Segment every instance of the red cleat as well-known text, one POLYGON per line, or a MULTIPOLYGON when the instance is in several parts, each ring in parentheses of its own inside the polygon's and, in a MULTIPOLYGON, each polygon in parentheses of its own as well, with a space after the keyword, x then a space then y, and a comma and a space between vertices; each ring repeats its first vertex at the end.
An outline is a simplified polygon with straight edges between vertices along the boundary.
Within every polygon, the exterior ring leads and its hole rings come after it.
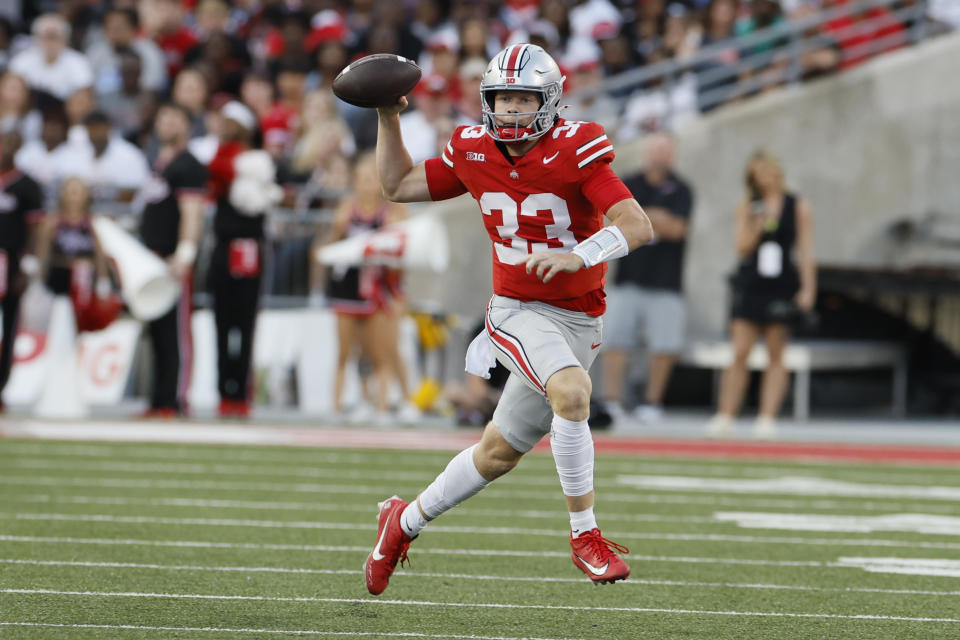
POLYGON ((572 558, 574 565, 583 571, 595 584, 604 583, 612 583, 618 580, 626 579, 630 573, 630 567, 618 556, 617 552, 625 554, 630 552, 627 548, 603 537, 599 529, 595 528, 575 538, 571 535, 572 558))
POLYGON ((385 590, 398 561, 403 565, 408 561, 407 552, 412 539, 403 530, 400 524, 400 516, 408 503, 395 495, 381 503, 378 521, 377 544, 367 558, 364 565, 366 584, 369 592, 377 596, 385 590))
POLYGON ((221 399, 218 409, 218 413, 221 418, 249 418, 251 409, 248 402, 241 400, 221 399))

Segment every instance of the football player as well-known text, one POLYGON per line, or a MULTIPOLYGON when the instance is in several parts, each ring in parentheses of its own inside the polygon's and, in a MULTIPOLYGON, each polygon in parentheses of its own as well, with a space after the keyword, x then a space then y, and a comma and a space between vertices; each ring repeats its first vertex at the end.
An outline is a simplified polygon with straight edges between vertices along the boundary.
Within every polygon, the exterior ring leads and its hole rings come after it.
POLYGON ((547 433, 551 433, 551 447, 570 515, 572 560, 594 582, 613 582, 627 577, 630 569, 619 555, 628 549, 603 537, 594 516, 593 466, 594 450, 588 422, 591 381, 587 372, 601 343, 606 263, 653 239, 652 227, 644 212, 609 166, 614 157, 613 146, 599 124, 561 119, 558 114, 564 79, 555 61, 539 46, 518 43, 503 50, 491 60, 481 82, 483 125, 458 127, 440 157, 413 166, 401 137, 398 115, 408 103, 401 97, 395 105, 378 109, 377 165, 386 197, 399 202, 442 200, 468 192, 477 200, 493 249, 493 296, 487 306, 485 328, 468 350, 468 371, 481 372, 493 363, 492 354, 511 372, 496 410, 479 443, 456 455, 442 473, 410 504, 394 495, 381 504, 376 545, 364 564, 367 588, 373 595, 383 592, 397 563, 405 561, 410 542, 433 519, 473 495, 510 469, 547 433))

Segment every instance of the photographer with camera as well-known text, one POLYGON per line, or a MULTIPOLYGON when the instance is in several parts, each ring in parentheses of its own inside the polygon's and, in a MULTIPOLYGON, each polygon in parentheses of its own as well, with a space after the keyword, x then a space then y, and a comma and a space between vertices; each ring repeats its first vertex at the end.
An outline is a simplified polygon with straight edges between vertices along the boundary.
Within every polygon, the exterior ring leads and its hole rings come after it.
POLYGON ((723 372, 717 411, 706 427, 711 437, 728 437, 732 432, 733 420, 739 410, 749 381, 748 356, 756 340, 762 336, 770 359, 761 382, 758 414, 754 427, 754 437, 771 439, 775 434, 777 418, 787 386, 789 374, 783 363, 783 355, 790 336, 790 321, 812 311, 816 297, 816 274, 814 258, 812 212, 807 201, 786 190, 783 172, 778 159, 767 151, 759 150, 751 156, 746 169, 747 196, 736 211, 735 239, 739 265, 732 279, 732 303, 730 333, 734 354, 734 362, 723 372))

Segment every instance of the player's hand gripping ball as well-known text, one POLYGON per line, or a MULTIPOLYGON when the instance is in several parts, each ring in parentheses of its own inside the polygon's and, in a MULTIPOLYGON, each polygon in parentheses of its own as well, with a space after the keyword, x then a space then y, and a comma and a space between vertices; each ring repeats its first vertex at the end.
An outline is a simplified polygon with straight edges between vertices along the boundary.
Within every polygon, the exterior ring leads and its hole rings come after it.
POLYGON ((385 107, 395 105, 400 97, 407 95, 417 84, 421 76, 421 69, 413 62, 401 56, 390 54, 374 54, 362 58, 345 67, 335 79, 332 86, 334 94, 344 101, 356 106, 368 108, 385 107))

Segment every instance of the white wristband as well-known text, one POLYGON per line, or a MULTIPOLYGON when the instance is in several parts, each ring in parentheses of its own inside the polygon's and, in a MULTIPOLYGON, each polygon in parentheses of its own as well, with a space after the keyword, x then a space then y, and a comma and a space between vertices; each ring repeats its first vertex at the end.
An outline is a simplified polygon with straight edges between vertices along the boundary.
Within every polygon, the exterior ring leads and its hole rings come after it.
POLYGON ((184 264, 192 265, 196 259, 197 253, 197 246, 194 242, 186 240, 178 242, 174 255, 176 260, 184 264))
POLYGON ((598 231, 574 247, 572 253, 579 255, 584 262, 584 266, 588 268, 609 260, 626 256, 629 251, 628 244, 620 229, 615 225, 610 225, 598 231))

